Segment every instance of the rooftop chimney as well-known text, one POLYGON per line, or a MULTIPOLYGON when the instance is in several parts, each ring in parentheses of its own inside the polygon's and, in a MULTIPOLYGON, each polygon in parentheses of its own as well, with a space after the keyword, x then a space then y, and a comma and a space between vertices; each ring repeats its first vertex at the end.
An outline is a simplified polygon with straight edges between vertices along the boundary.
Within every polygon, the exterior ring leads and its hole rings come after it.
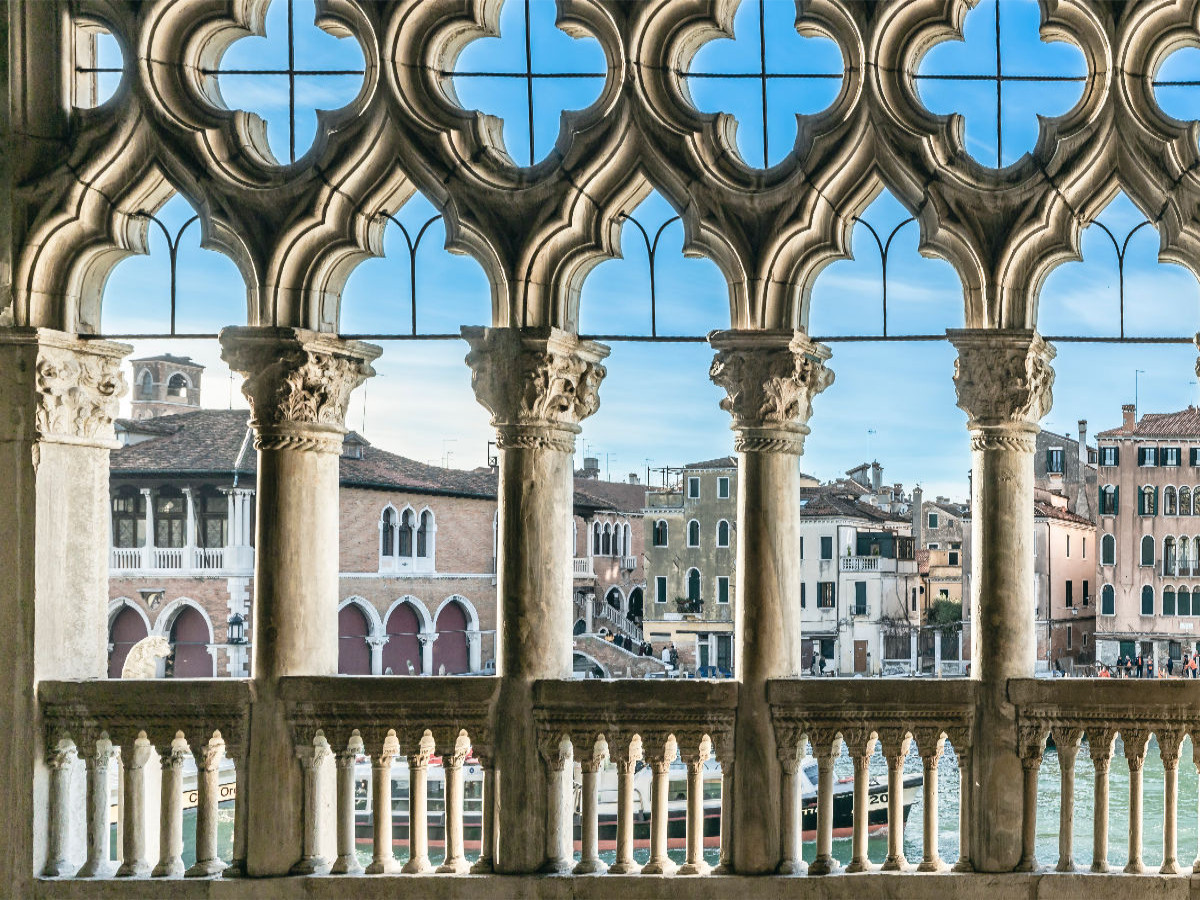
POLYGON ((914 546, 918 548, 922 547, 922 531, 923 521, 922 508, 923 492, 920 486, 915 486, 912 492, 912 501, 911 505, 912 515, 912 529, 914 541, 914 546))
POLYGON ((585 457, 583 467, 583 477, 590 479, 599 479, 600 470, 598 457, 585 457))
POLYGON ((1087 440, 1087 419, 1080 419, 1078 423, 1079 447, 1078 447, 1080 463, 1085 465, 1088 463, 1087 440))
POLYGON ((876 461, 871 464, 872 489, 875 494, 880 493, 882 484, 882 471, 883 467, 876 461))
POLYGON ((628 480, 628 484, 636 485, 640 483, 639 477, 637 473, 629 473, 628 480))
POLYGON ((1135 406, 1132 404, 1126 404, 1122 406, 1123 423, 1122 427, 1127 430, 1132 430, 1135 426, 1135 406))

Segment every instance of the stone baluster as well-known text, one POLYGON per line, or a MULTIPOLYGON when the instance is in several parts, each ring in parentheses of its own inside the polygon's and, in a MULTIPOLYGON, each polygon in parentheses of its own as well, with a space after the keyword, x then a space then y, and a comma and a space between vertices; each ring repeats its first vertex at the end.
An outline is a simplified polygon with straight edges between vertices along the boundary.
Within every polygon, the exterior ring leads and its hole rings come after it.
POLYGON ((651 833, 650 858, 642 869, 642 874, 670 875, 676 873, 678 866, 668 857, 668 834, 669 814, 668 803, 670 767, 677 755, 677 744, 673 737, 643 734, 643 751, 647 763, 653 771, 652 790, 651 833))
POLYGON ((833 827, 833 800, 834 782, 833 773, 834 761, 840 755, 841 739, 834 731, 810 731, 809 736, 813 754, 818 764, 816 843, 816 855, 808 869, 809 875, 827 875, 837 873, 842 868, 832 855, 833 827))
POLYGON ((578 745, 582 779, 581 830, 581 858, 573 870, 573 874, 603 874, 609 867, 599 858, 598 839, 598 779, 608 758, 608 744, 602 736, 588 748, 585 737, 578 745))
POLYGON ((714 753, 722 770, 720 837, 720 852, 719 865, 713 870, 713 874, 734 874, 733 843, 732 835, 734 824, 734 763, 732 735, 722 735, 714 739, 714 753))
POLYGON ((869 859, 868 854, 869 789, 870 783, 869 764, 877 743, 871 730, 843 730, 843 736, 854 766, 854 780, 852 844, 852 858, 846 869, 847 873, 867 872, 874 868, 869 859))
POLYGON ((426 732, 415 745, 409 748, 406 754, 409 771, 409 857, 401 871, 408 874, 422 874, 432 870, 428 852, 428 772, 430 759, 436 749, 432 737, 426 732))
POLYGON ((767 680, 801 675, 801 622, 799 590, 802 566, 797 553, 800 523, 800 457, 812 410, 811 399, 833 382, 833 373, 825 366, 831 352, 799 331, 714 331, 709 340, 716 353, 709 377, 727 393, 720 406, 731 414, 735 450, 739 456, 735 628, 742 638, 738 663, 741 685, 734 736, 735 767, 733 813, 734 866, 739 874, 771 874, 781 863, 781 773, 766 690, 767 680))
POLYGON ((939 764, 945 749, 945 739, 940 728, 921 728, 915 734, 923 769, 923 857, 916 869, 921 872, 938 872, 946 870, 946 865, 940 857, 938 820, 939 810, 939 764))
POLYGON ((464 853, 463 808, 464 794, 463 765, 472 747, 465 732, 457 735, 450 752, 441 754, 445 778, 444 806, 445 838, 445 860, 436 870, 440 873, 463 874, 471 870, 464 853))
POLYGON ((150 874, 154 877, 179 877, 184 873, 183 854, 182 814, 183 767, 191 751, 181 732, 176 732, 172 740, 162 742, 164 752, 160 754, 161 778, 159 860, 150 874))
POLYGON ((290 873, 300 875, 327 874, 331 864, 321 853, 324 844, 323 825, 319 787, 320 772, 332 753, 324 734, 318 731, 312 743, 297 746, 295 753, 303 775, 303 828, 302 855, 292 868, 290 873))
POLYGON ((355 767, 358 755, 364 752, 363 742, 359 732, 355 729, 345 744, 338 740, 333 745, 342 747, 335 753, 336 781, 337 856, 330 870, 330 874, 360 874, 364 871, 356 852, 355 767))
POLYGON ((247 789, 248 779, 248 764, 246 752, 242 744, 230 744, 228 736, 223 751, 226 759, 235 765, 235 796, 232 857, 231 863, 223 872, 223 877, 243 877, 246 873, 247 837, 249 797, 247 789))
POLYGON ((1036 648, 1033 538, 1034 456, 1038 422, 1051 406, 1054 349, 1032 330, 964 329, 947 332, 958 353, 954 375, 959 407, 967 413, 972 452, 972 571, 971 576, 972 676, 979 684, 972 745, 974 770, 985 774, 974 786, 971 852, 975 870, 982 872, 1012 872, 1020 862, 1022 798, 1013 786, 1022 782, 1023 769, 1019 751, 1015 706, 1008 700, 1008 680, 1034 676, 1036 648))
POLYGON ((153 753, 153 748, 143 732, 139 732, 136 739, 131 736, 122 742, 121 753, 124 779, 123 790, 122 862, 115 873, 115 877, 137 877, 149 874, 152 868, 146 858, 146 777, 145 768, 153 753))
POLYGON ((1129 766, 1129 835, 1128 858, 1124 871, 1129 874, 1142 874, 1145 870, 1142 857, 1143 845, 1143 769, 1150 735, 1147 730, 1129 727, 1121 732, 1125 757, 1129 766))
POLYGON ((973 820, 971 808, 971 799, 973 795, 972 778, 970 728, 956 727, 949 734, 956 758, 959 774, 959 857, 951 869, 955 872, 969 873, 974 871, 970 853, 970 830, 973 820))
POLYGON ((233 327, 221 331, 222 357, 232 370, 244 375, 242 390, 249 402, 258 455, 256 503, 259 527, 254 571, 253 668, 255 699, 251 713, 252 742, 248 746, 248 785, 255 799, 248 807, 246 872, 251 877, 285 875, 305 854, 302 818, 305 773, 296 760, 286 707, 279 694, 280 679, 289 676, 333 676, 338 672, 339 468, 346 410, 352 391, 374 373, 370 363, 382 352, 377 347, 299 328, 233 327))
POLYGON ((1075 782, 1075 764, 1083 733, 1081 729, 1064 727, 1051 729, 1060 767, 1060 812, 1059 835, 1059 859, 1055 869, 1060 872, 1072 872, 1075 868, 1073 855, 1074 804, 1075 782))
POLYGON ((1102 726, 1088 731, 1089 753, 1092 759, 1095 773, 1094 792, 1093 855, 1091 872, 1104 873, 1109 871, 1108 853, 1109 803, 1109 772, 1113 751, 1115 733, 1113 729, 1102 726))
MULTIPOLYGON (((400 750, 394 730, 389 732, 382 742, 372 741, 372 786, 373 859, 366 869, 366 874, 389 874, 399 871, 400 866, 393 853, 393 791, 391 773, 393 760, 400 750)), ((410 778, 410 832, 411 836, 412 785, 410 778)))
POLYGON ((1160 874, 1179 874, 1178 857, 1177 811, 1178 793, 1178 767, 1181 745, 1186 732, 1176 729, 1159 729, 1156 734, 1164 770, 1164 779, 1163 862, 1160 868, 1160 874))
POLYGON ((102 732, 97 741, 86 740, 88 750, 85 762, 87 767, 87 857, 85 863, 75 876, 81 878, 108 878, 112 870, 111 862, 110 793, 109 787, 112 762, 119 754, 106 733, 102 732))
POLYGON ((1021 729, 1020 750, 1023 774, 1022 787, 1022 817, 1021 840, 1022 854, 1015 871, 1029 872, 1037 870, 1036 849, 1038 776, 1046 744, 1046 730, 1039 724, 1022 724, 1021 729))
POLYGON ((807 739, 798 729, 786 728, 776 725, 776 750, 781 770, 780 788, 781 792, 780 813, 781 817, 780 832, 781 844, 780 861, 777 873, 781 875, 802 875, 808 870, 802 856, 802 802, 800 781, 798 777, 799 768, 803 755, 802 745, 807 739))
POLYGON ((77 759, 77 747, 68 739, 63 739, 48 752, 46 762, 51 774, 49 789, 47 860, 42 874, 48 877, 57 877, 71 874, 76 868, 68 857, 69 849, 71 801, 71 773, 77 759))
POLYGON ((618 800, 616 850, 615 863, 608 869, 611 874, 637 874, 641 869, 633 859, 634 834, 634 780, 637 764, 642 758, 641 738, 636 736, 632 740, 611 738, 609 744, 611 759, 617 770, 618 800))
POLYGON ((548 799, 545 806, 546 820, 543 833, 545 838, 545 861, 541 870, 548 874, 567 874, 572 870, 573 842, 572 812, 569 801, 571 796, 569 770, 573 752, 560 734, 547 734, 539 744, 539 751, 545 771, 545 782, 548 799))
POLYGON ((462 334, 472 347, 467 359, 476 397, 491 413, 499 450, 497 564, 497 624, 496 651, 500 682, 494 706, 494 758, 500 762, 496 783, 494 867, 500 873, 530 873, 566 862, 545 831, 560 814, 547 808, 560 802, 560 794, 548 789, 532 712, 534 683, 540 679, 570 678, 572 667, 571 643, 561 637, 570 634, 572 623, 573 550, 563 520, 572 508, 573 455, 580 422, 599 408, 598 388, 606 372, 601 364, 609 349, 552 327, 532 328, 464 328, 462 334))
POLYGON ((220 763, 224 755, 224 742, 219 731, 214 733, 211 738, 193 751, 197 772, 196 861, 185 873, 185 877, 212 877, 222 873, 226 867, 218 855, 218 835, 219 775, 220 763))
POLYGON ((494 844, 496 779, 490 748, 475 744, 472 750, 483 772, 483 785, 480 856, 470 870, 472 874, 491 874, 494 870, 493 850, 494 844))
POLYGON ((711 755, 712 745, 708 736, 689 735, 684 740, 685 752, 681 754, 687 769, 686 846, 685 864, 678 869, 679 875, 706 875, 712 870, 703 857, 705 819, 704 804, 704 764, 711 755))
POLYGON ((903 850, 904 815, 904 767, 911 745, 911 738, 905 729, 892 727, 879 730, 879 739, 888 769, 888 853, 881 867, 882 871, 905 871, 910 867, 903 850))

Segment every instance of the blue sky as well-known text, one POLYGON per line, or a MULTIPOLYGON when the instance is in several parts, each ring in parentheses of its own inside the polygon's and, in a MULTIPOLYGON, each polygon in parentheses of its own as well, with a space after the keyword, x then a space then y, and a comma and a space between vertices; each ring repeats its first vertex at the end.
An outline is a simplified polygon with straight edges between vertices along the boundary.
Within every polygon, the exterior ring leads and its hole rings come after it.
MULTIPOLYGON (((882 461, 886 480, 922 484, 928 493, 964 497, 969 459, 964 415, 954 406, 952 347, 941 343, 834 343, 831 363, 838 380, 815 403, 803 469, 827 480, 867 458, 882 461)), ((751 166, 778 163, 795 141, 798 115, 820 112, 838 93, 841 55, 833 41, 796 34, 792 0, 764 0, 761 29, 758 0, 744 0, 735 18, 735 39, 711 41, 696 56, 687 85, 698 110, 735 115, 739 151, 751 166), (762 87, 760 72, 760 33, 768 70, 765 141, 762 87)), ((613 477, 725 454, 733 443, 718 391, 706 378, 712 353, 705 345, 614 343, 599 413, 585 423, 578 455, 594 454, 613 477)), ((485 411, 472 398, 463 341, 386 342, 376 377, 353 398, 348 424, 385 448, 425 461, 467 467, 484 464, 491 433, 485 411)), ((505 146, 518 165, 545 158, 558 134, 561 110, 587 107, 602 88, 603 56, 596 41, 573 39, 556 30, 551 0, 532 0, 529 40, 535 71, 596 76, 535 79, 532 130, 524 78, 461 75, 453 83, 461 104, 502 118, 505 146)), ((1141 410, 1176 409, 1198 401, 1194 347, 1060 344, 1054 405, 1044 427, 1074 434, 1077 419, 1087 418, 1092 432, 1120 423, 1120 404, 1133 401, 1136 369, 1141 410)), ((1069 111, 1083 90, 1080 81, 1004 82, 998 135, 995 81, 951 81, 920 79, 921 100, 935 113, 962 113, 968 151, 985 165, 1010 164, 1034 146, 1038 116, 1069 111)), ((1070 44, 1039 42, 1036 0, 984 0, 966 19, 964 42, 944 42, 927 53, 917 75, 995 76, 995 29, 999 9, 1003 74, 1085 76, 1082 54, 1070 44)), ((1046 334, 1112 335, 1118 328, 1116 252, 1111 239, 1095 224, 1084 234, 1084 262, 1063 264, 1042 290, 1039 328, 1046 334)), ((915 222, 900 227, 888 253, 888 333, 928 334, 963 325, 961 283, 948 263, 919 257, 915 222)), ((1200 292, 1191 273, 1156 261, 1158 235, 1148 225, 1131 238, 1125 260, 1126 333, 1189 336, 1200 330, 1200 292)), ((658 334, 695 335, 729 325, 726 283, 714 263, 681 255, 682 229, 677 221, 664 229, 656 260, 658 334)), ((417 258, 418 327, 424 333, 456 332, 462 324, 486 324, 490 304, 487 282, 474 260, 446 253, 440 220, 425 233, 417 258)), ((880 334, 882 314, 880 253, 862 224, 854 232, 853 259, 829 265, 815 285, 810 323, 812 335, 880 334)), ((586 333, 647 333, 650 307, 646 248, 636 228, 624 227, 623 258, 598 265, 583 288, 581 329, 586 333)), ((232 262, 200 247, 195 225, 184 237, 179 258, 179 332, 210 332, 245 321, 245 290, 232 262)), ((343 332, 405 332, 410 330, 408 253, 397 225, 388 225, 385 258, 366 261, 350 276, 343 307, 343 332)), ((111 333, 166 331, 169 270, 165 242, 155 230, 150 255, 121 262, 107 285, 103 329, 111 333)), ((284 163, 292 156, 286 76, 225 74, 218 79, 225 104, 264 116, 272 152, 284 163)), ((524 72, 526 42, 523 4, 509 0, 502 12, 501 38, 475 40, 462 54, 455 72, 524 72)), ((299 159, 313 142, 319 109, 337 109, 353 99, 362 82, 359 75, 297 77, 294 152, 299 159)), ((295 0, 296 59, 301 68, 355 70, 363 59, 353 39, 336 39, 314 28, 312 0, 295 0)), ((222 69, 283 68, 287 61, 286 0, 275 0, 268 14, 266 38, 241 39, 225 54, 222 69)), ((140 342, 137 353, 183 352, 207 364, 204 405, 244 405, 213 341, 140 342)), ((1183 119, 1200 118, 1200 94, 1196 87, 1164 85, 1156 89, 1165 112, 1183 119)), ((886 191, 861 216, 885 239, 910 214, 886 191)), ((1119 242, 1144 218, 1122 195, 1099 217, 1119 242)), ((1181 50, 1165 61, 1160 80, 1200 78, 1200 50, 1181 50)), ((676 212, 654 193, 633 213, 651 235, 676 212)), ((436 211, 418 194, 396 216, 414 235, 436 211)), ((194 213, 183 198, 175 197, 158 214, 173 232, 194 213)), ((102 44, 101 65, 121 65, 113 44, 102 44)), ((102 89, 112 90, 119 75, 102 78, 102 89)))

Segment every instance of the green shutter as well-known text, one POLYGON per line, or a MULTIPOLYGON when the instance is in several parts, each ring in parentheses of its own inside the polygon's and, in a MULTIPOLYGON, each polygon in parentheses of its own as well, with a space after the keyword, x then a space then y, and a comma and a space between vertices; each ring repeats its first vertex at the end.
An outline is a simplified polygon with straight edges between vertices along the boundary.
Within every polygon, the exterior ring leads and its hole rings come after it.
POLYGON ((1113 505, 1112 512, 1114 515, 1118 513, 1119 509, 1119 486, 1114 486, 1113 499, 1113 505))
POLYGON ((1050 472, 1052 468, 1052 462, 1053 450, 1045 450, 1045 467, 1047 472, 1050 472))
POLYGON ((1151 515, 1157 515, 1159 508, 1159 489, 1156 485, 1153 490, 1153 504, 1151 510, 1151 515))
POLYGON ((1119 465, 1119 447, 1113 447, 1113 465, 1119 465))

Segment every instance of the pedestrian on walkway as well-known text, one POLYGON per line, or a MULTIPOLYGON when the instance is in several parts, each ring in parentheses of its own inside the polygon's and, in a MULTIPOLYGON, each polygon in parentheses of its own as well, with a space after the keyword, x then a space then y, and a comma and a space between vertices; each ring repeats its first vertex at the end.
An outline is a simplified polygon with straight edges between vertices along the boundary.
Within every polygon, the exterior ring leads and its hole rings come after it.
POLYGON ((1167 662, 1166 669, 1166 673, 1168 677, 1173 677, 1174 663, 1173 658, 1169 657, 1167 662))
POLYGON ((1137 678, 1142 679, 1144 675, 1145 662, 1143 657, 1140 653, 1136 658, 1136 666, 1137 678))

